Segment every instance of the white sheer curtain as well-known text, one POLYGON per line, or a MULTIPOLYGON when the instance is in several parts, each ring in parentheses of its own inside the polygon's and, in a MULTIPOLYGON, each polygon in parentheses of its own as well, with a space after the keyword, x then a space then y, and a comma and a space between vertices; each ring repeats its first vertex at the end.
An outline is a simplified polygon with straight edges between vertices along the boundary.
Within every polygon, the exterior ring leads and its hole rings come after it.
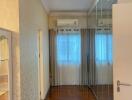
POLYGON ((112 76, 113 78, 112 74, 113 76, 112 69, 112 62, 113 64, 112 57, 112 32, 108 31, 97 31, 95 35, 95 54, 96 68, 96 72, 97 84, 104 85, 108 84, 112 84, 113 83, 112 79, 113 81, 112 76))
POLYGON ((80 75, 81 59, 81 37, 80 32, 73 32, 75 33, 71 32, 64 33, 62 32, 58 32, 56 39, 56 52, 57 62, 56 69, 57 69, 55 73, 56 73, 55 77, 56 82, 57 80, 57 85, 78 85, 80 84, 80 80, 81 74, 80 75))

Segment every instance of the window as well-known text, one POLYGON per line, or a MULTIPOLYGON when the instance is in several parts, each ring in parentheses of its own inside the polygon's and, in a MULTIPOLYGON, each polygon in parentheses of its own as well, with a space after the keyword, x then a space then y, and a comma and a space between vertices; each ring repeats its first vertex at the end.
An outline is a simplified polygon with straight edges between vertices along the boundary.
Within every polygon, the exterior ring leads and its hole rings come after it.
POLYGON ((96 59, 96 64, 112 64, 112 34, 110 33, 103 33, 99 32, 101 33, 96 33, 95 38, 95 54, 96 56, 95 55, 96 59))
POLYGON ((57 63, 60 64, 80 64, 81 62, 81 37, 79 33, 65 33, 63 34, 59 34, 57 35, 57 39, 56 44, 57 42, 57 49, 56 47, 57 51, 57 63))

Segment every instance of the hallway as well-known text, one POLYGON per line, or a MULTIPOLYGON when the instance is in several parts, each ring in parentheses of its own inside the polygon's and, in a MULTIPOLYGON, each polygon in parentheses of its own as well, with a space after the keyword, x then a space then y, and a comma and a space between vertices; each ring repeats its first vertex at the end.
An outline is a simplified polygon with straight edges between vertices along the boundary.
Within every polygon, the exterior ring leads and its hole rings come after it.
POLYGON ((94 97, 94 96, 90 89, 86 86, 58 86, 60 87, 57 86, 55 87, 51 87, 51 88, 46 99, 44 100, 96 100, 94 97))
POLYGON ((0 100, 132 100, 132 80, 130 76, 132 76, 132 45, 128 45, 132 42, 132 12, 131 14, 132 6, 132 0, 1 0, 0 3, 0 100))

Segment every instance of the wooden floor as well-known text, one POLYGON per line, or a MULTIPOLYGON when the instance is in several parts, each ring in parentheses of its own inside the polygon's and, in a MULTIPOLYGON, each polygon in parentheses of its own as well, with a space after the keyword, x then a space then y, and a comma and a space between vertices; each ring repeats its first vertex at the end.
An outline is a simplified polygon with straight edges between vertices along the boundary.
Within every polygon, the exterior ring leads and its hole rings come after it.
POLYGON ((99 86, 90 87, 95 91, 96 97, 96 99, 92 92, 89 88, 88 86, 65 86, 51 87, 51 88, 48 94, 46 99, 44 100, 113 100, 113 86, 111 85, 97 85, 99 86))
POLYGON ((51 88, 46 99, 44 100, 96 100, 90 89, 86 86, 61 86, 57 87, 51 87, 51 88))
POLYGON ((6 94, 0 95, 0 100, 8 100, 8 92, 4 93, 6 94))
POLYGON ((99 85, 95 87, 94 86, 94 90, 97 92, 95 92, 97 97, 97 100, 113 100, 113 86, 111 85, 99 85))

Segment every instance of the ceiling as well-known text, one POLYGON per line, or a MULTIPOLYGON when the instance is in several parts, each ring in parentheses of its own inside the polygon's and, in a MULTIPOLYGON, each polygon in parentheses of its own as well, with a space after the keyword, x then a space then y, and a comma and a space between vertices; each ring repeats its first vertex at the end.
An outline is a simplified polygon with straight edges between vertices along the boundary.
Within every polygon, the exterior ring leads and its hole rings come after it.
POLYGON ((96 0, 42 0, 43 4, 46 9, 47 10, 51 12, 58 11, 87 11, 91 9, 94 5, 96 2, 96 0))

